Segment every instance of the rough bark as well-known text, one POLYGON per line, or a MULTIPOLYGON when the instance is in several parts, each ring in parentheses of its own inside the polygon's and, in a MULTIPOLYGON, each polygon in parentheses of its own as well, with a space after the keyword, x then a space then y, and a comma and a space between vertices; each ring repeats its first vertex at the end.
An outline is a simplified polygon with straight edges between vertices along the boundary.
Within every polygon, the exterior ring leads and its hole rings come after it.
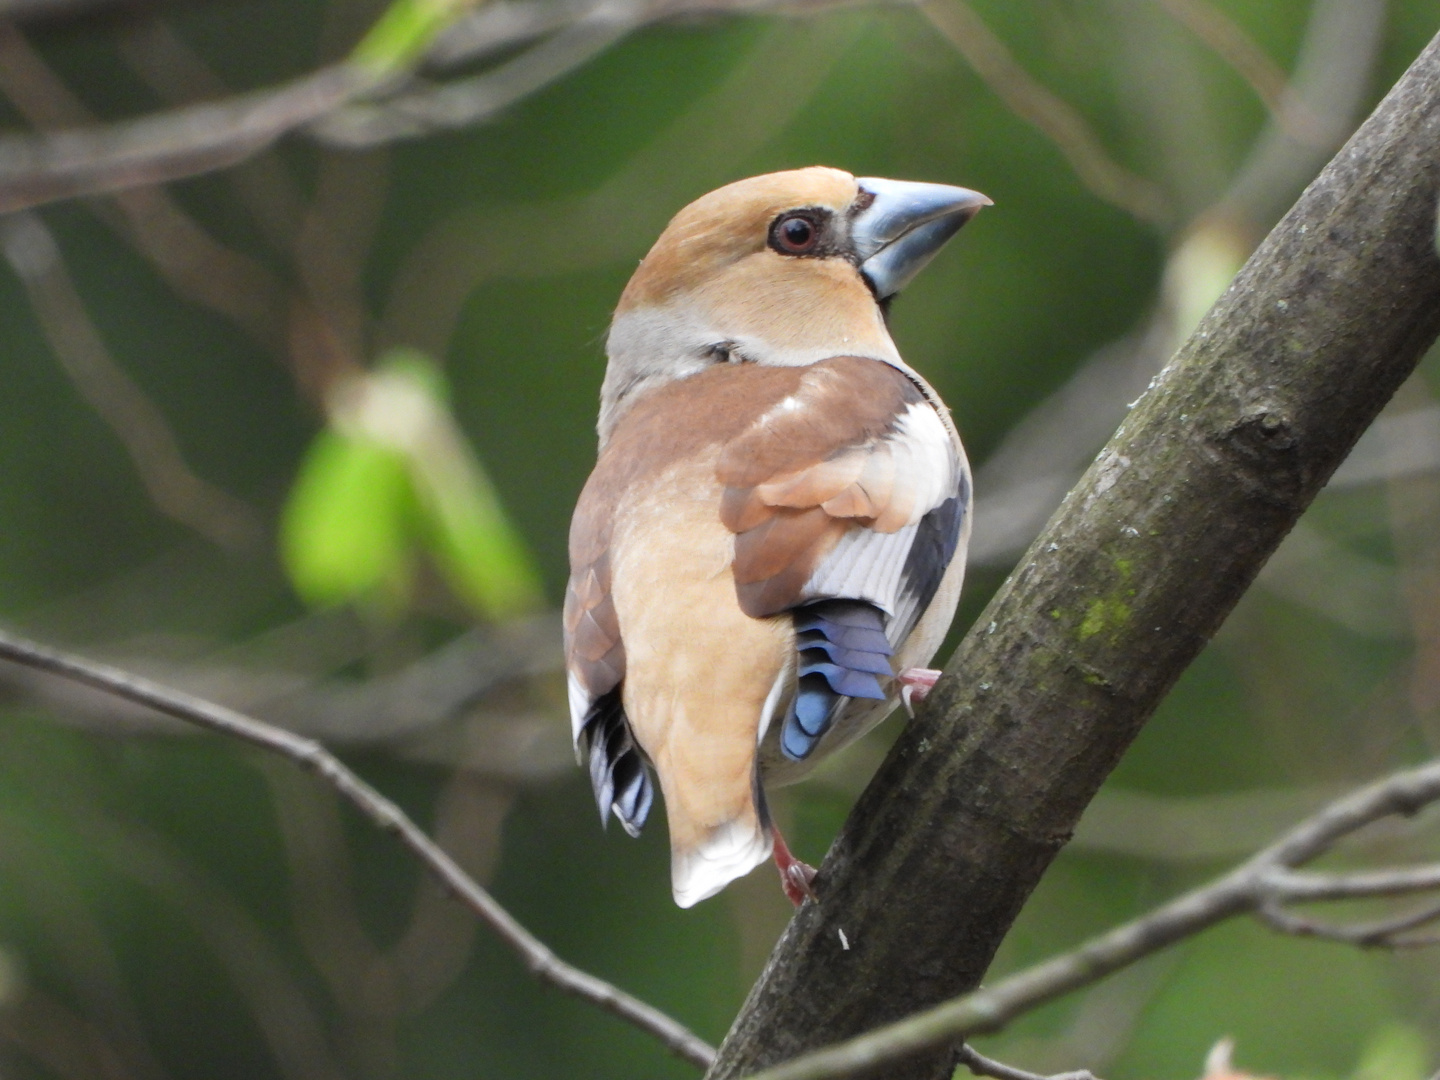
MULTIPOLYGON (((879 1025, 977 986, 1009 926, 1099 786, 1162 698, 1220 625, 1275 548, 1440 331, 1440 263, 1435 252, 1437 192, 1440 188, 1440 42, 1437 37, 1262 245, 1200 326, 1145 394, 960 646, 930 700, 904 732, 834 843, 816 884, 822 902, 799 911, 736 1021, 710 1077, 733 1077, 879 1025)), ((887 1078, 948 1078, 954 1057, 950 1051, 884 1069, 887 1078)))

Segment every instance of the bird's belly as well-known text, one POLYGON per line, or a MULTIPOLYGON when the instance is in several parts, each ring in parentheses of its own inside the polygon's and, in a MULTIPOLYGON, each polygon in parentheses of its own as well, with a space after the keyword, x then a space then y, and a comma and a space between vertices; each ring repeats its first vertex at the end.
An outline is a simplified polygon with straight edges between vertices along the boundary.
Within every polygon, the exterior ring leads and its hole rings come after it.
POLYGON ((702 843, 707 835, 750 810, 758 735, 767 710, 777 706, 772 691, 793 660, 793 633, 787 616, 756 620, 740 611, 732 574, 733 536, 718 519, 719 492, 712 463, 673 469, 617 508, 617 527, 612 549, 612 594, 628 657, 622 700, 635 738, 655 766, 666 803, 673 846, 681 848, 702 843))

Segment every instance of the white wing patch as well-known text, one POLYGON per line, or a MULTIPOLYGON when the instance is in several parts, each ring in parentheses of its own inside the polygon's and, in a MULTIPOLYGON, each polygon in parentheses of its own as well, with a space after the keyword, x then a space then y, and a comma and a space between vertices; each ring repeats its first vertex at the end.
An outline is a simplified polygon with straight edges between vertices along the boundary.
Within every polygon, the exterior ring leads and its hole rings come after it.
POLYGON ((870 601, 890 616, 887 635, 897 647, 914 625, 917 596, 907 593, 903 570, 923 517, 960 493, 962 462, 944 422, 928 402, 915 402, 897 421, 892 432, 880 443, 839 456, 832 466, 842 470, 858 463, 856 484, 863 489, 871 476, 891 489, 889 505, 870 527, 857 526, 848 531, 818 565, 801 591, 800 600, 843 598, 870 601), (863 460, 851 463, 852 456, 863 460))
POLYGON ((881 533, 869 528, 857 527, 846 533, 816 569, 802 591, 801 600, 839 597, 870 601, 891 617, 896 616, 896 605, 904 562, 918 528, 918 520, 893 533, 881 533))

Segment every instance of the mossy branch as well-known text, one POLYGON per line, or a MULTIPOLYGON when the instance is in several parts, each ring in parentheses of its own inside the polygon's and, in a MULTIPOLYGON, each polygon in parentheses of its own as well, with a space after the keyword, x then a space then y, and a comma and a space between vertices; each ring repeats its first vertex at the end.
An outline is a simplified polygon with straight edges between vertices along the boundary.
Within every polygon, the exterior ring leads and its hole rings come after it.
MULTIPOLYGON (((816 883, 822 903, 805 905, 785 934, 725 1042, 711 1077, 737 1077, 895 1021, 975 988, 1022 905, 1125 749, 1237 602, 1264 563, 1440 331, 1440 262, 1435 253, 1435 213, 1440 184, 1440 43, 1435 40, 1280 223, 1136 406, 957 650, 925 708, 899 739, 835 843, 816 883)), ((949 1077, 954 1045, 943 1045, 884 1068, 887 1079, 949 1077)))

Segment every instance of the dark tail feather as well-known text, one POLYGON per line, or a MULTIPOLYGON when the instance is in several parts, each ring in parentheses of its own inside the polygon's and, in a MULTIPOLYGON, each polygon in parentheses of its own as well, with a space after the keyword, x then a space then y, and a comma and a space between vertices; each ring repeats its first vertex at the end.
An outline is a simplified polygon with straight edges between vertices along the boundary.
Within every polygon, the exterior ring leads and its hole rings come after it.
POLYGON ((603 827, 612 811, 630 836, 639 836, 654 801, 654 784, 642 752, 632 737, 620 698, 620 688, 616 687, 595 700, 582 726, 581 735, 588 756, 590 776, 603 827))

